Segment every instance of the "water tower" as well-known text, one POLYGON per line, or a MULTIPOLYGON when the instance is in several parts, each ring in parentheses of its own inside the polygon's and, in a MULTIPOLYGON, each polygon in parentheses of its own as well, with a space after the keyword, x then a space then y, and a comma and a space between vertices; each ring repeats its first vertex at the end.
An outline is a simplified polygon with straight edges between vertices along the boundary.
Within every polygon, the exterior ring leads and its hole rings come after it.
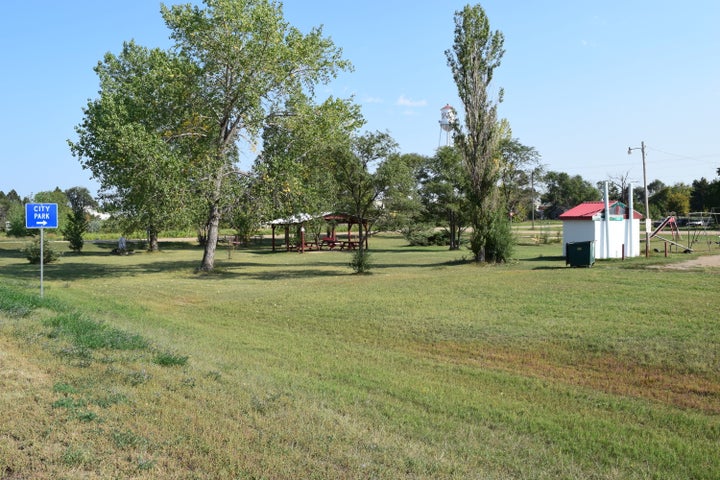
POLYGON ((453 130, 453 126, 456 121, 456 112, 454 108, 448 104, 447 104, 440 110, 441 114, 441 118, 439 122, 440 128, 441 128, 439 142, 439 148, 441 145, 442 137, 442 133, 445 132, 446 136, 446 146, 449 145, 450 132, 453 130))

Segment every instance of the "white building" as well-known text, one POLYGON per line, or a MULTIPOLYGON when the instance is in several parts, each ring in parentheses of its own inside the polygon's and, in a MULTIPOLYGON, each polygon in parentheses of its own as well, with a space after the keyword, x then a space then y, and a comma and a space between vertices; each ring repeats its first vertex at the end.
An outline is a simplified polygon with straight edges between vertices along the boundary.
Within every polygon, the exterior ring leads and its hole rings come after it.
POLYGON ((617 201, 609 203, 607 207, 603 201, 585 202, 565 212, 559 217, 563 222, 563 256, 567 256, 566 245, 572 242, 594 242, 594 257, 599 259, 633 257, 640 256, 640 219, 643 218, 641 214, 633 210, 632 218, 628 218, 628 209, 626 205, 617 201))

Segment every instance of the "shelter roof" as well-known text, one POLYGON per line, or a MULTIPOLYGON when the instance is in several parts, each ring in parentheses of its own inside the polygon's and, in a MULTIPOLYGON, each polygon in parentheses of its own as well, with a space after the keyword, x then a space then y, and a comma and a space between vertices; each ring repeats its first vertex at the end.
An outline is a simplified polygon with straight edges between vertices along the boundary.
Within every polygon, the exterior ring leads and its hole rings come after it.
POLYGON ((301 224, 313 220, 321 218, 327 221, 333 221, 358 223, 358 217, 344 213, 330 212, 324 212, 326 213, 316 214, 299 213, 287 218, 279 218, 267 222, 267 225, 288 225, 301 224))
POLYGON ((314 219, 320 217, 317 215, 313 215, 305 213, 299 213, 287 218, 280 218, 272 220, 267 222, 268 225, 285 225, 300 224, 314 219))
MULTIPOLYGON (((591 220, 598 215, 602 215, 604 213, 605 205, 603 201, 593 201, 591 202, 585 202, 572 208, 560 215, 560 220, 591 220)), ((619 201, 610 202, 610 207, 611 215, 622 215, 626 216, 627 208, 625 204, 619 201)), ((642 214, 634 210, 633 215, 634 220, 643 218, 642 214)))

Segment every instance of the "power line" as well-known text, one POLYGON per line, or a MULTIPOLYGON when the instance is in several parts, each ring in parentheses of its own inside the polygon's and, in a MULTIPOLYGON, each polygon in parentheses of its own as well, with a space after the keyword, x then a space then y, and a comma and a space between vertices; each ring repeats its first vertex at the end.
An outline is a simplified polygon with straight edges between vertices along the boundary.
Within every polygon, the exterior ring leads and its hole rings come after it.
POLYGON ((678 159, 689 160, 701 160, 711 158, 720 158, 720 154, 713 154, 697 156, 692 156, 674 153, 665 151, 655 148, 647 146, 646 148, 652 151, 675 157, 678 159))

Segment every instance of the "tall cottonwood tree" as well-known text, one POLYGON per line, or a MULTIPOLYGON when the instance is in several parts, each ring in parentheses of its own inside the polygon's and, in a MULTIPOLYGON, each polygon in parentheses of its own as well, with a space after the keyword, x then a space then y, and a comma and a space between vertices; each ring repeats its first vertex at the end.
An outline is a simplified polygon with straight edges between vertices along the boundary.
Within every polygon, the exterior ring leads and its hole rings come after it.
POLYGON ((72 152, 100 183, 99 197, 105 202, 105 208, 119 218, 123 229, 127 231, 141 230, 147 232, 150 250, 158 250, 158 234, 163 228, 180 226, 187 221, 188 203, 193 201, 188 175, 192 166, 188 159, 193 157, 196 150, 195 137, 188 135, 189 126, 197 122, 192 102, 195 97, 192 80, 198 74, 195 66, 182 57, 159 49, 149 49, 127 41, 119 55, 108 53, 95 69, 100 81, 100 96, 90 101, 84 109, 84 120, 76 128, 78 140, 69 143, 72 152))
POLYGON ((305 35, 284 20, 280 3, 269 0, 204 0, 205 7, 191 5, 161 6, 161 12, 176 45, 170 50, 146 50, 129 42, 120 56, 107 55, 97 69, 101 82, 101 96, 85 108, 85 121, 77 128, 80 139, 70 147, 100 181, 106 198, 127 219, 142 222, 149 231, 150 239, 155 238, 162 221, 183 220, 198 211, 200 201, 206 214, 201 228, 205 242, 201 270, 213 270, 220 222, 223 215, 231 211, 237 192, 241 148, 253 148, 270 119, 282 114, 287 99, 303 94, 312 99, 315 85, 329 81, 341 69, 350 68, 350 64, 341 58, 341 51, 316 28, 305 35))
POLYGON ((508 222, 498 210, 497 197, 501 160, 498 150, 499 130, 497 115, 497 105, 502 99, 502 89, 496 100, 491 97, 490 87, 494 71, 500 64, 504 51, 504 35, 498 31, 491 31, 489 21, 482 6, 468 6, 454 15, 455 27, 453 48, 446 51, 447 61, 458 89, 458 95, 464 106, 465 116, 464 126, 455 122, 455 144, 462 153, 468 178, 467 196, 471 206, 472 228, 471 247, 476 261, 504 261, 506 254, 499 248, 501 237, 508 233, 499 222, 508 222))
POLYGON ((198 191, 206 203, 208 236, 200 269, 206 271, 213 270, 225 186, 228 178, 236 173, 235 163, 241 139, 248 145, 256 142, 269 118, 282 112, 287 99, 302 92, 312 97, 315 85, 329 81, 339 70, 351 67, 330 39, 323 37, 322 28, 314 28, 306 35, 284 21, 281 4, 267 0, 205 0, 205 8, 190 5, 162 6, 162 13, 178 51, 193 62, 200 70, 197 80, 201 97, 196 105, 202 120, 202 133, 206 149, 198 159, 196 175, 198 191))

